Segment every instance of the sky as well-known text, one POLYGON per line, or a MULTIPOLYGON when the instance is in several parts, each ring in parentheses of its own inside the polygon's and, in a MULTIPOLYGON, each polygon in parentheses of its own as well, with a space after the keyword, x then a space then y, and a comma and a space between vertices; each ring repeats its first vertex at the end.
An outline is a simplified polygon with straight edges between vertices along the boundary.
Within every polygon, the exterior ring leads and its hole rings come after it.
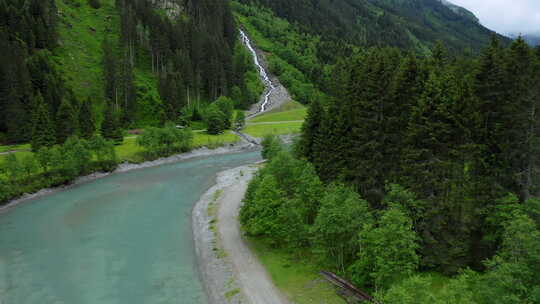
POLYGON ((490 29, 502 34, 520 33, 525 34, 529 34, 533 33, 540 34, 540 0, 448 0, 455 4, 466 8, 471 11, 480 19, 480 23, 490 29))

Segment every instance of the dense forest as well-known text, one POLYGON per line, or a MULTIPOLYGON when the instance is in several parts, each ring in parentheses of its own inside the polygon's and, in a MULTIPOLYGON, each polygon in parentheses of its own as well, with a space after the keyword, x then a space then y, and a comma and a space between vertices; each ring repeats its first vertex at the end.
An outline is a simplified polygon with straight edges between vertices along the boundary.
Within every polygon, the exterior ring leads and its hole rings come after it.
POLYGON ((522 38, 505 48, 494 36, 490 45, 476 58, 453 57, 440 43, 433 51, 433 56, 422 58, 391 48, 366 49, 337 64, 333 77, 336 89, 328 101, 313 100, 301 136, 292 155, 281 148, 275 139, 266 139, 265 156, 271 160, 250 185, 240 219, 249 235, 267 238, 276 246, 290 248, 302 255, 307 248, 316 258, 320 266, 336 271, 389 303, 494 303, 538 303, 539 282, 534 274, 538 272, 540 246, 538 214, 538 155, 540 133, 537 107, 540 103, 540 49, 531 49, 522 38), (431 281, 425 272, 434 272, 456 277, 438 294, 430 293, 431 281), (410 302, 405 301, 403 295, 410 295, 410 302))
MULTIPOLYGON (((103 92, 80 96, 84 88, 67 84, 65 71, 64 62, 58 61, 59 55, 68 47, 58 29, 61 22, 63 27, 74 27, 65 19, 72 15, 58 9, 55 1, 22 1, 1 1, 0 6, 0 41, 3 51, 0 60, 0 142, 13 144, 32 141, 34 151, 45 145, 61 144, 72 135, 89 138, 101 127, 100 133, 107 138, 121 142, 122 129, 164 124, 167 120, 188 125, 193 116, 193 110, 222 96, 233 97, 235 107, 244 108, 257 101, 262 88, 248 53, 237 38, 237 27, 227 1, 114 1, 119 17, 118 24, 111 22, 106 27, 101 49, 102 75, 98 83, 89 83, 95 87, 103 87, 103 92), (146 95, 149 89, 137 82, 135 71, 150 67, 159 96, 149 104, 146 95)), ((76 10, 88 7, 98 15, 103 4, 99 0, 89 1, 76 0, 61 3, 76 10)), ((90 26, 89 32, 97 31, 90 26)), ((116 20, 108 16, 105 20, 116 20)))
MULTIPOLYGON (((487 44, 492 32, 478 23, 476 17, 462 8, 446 5, 442 1, 428 0, 412 0, 408 1, 394 0, 342 0, 328 1, 316 0, 312 1, 264 0, 241 0, 240 3, 263 5, 272 9, 276 14, 292 23, 299 24, 303 30, 311 33, 322 34, 335 41, 344 40, 350 43, 365 46, 395 46, 428 54, 437 41, 441 40, 453 51, 462 52, 466 49, 477 51, 487 44)), ((500 36, 500 39, 509 40, 500 36)))

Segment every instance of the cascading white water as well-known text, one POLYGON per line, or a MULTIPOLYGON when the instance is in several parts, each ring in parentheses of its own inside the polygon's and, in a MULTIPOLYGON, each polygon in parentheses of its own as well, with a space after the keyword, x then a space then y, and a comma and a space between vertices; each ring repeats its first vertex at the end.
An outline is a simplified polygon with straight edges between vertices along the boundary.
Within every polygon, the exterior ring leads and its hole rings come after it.
POLYGON ((240 29, 240 33, 242 41, 246 46, 251 53, 252 54, 255 65, 258 67, 260 76, 264 83, 266 87, 266 91, 263 102, 258 112, 256 113, 260 113, 265 111, 267 106, 269 102, 270 95, 271 95, 275 88, 274 84, 273 84, 264 68, 260 63, 258 56, 255 50, 252 45, 250 40, 244 31, 240 29))

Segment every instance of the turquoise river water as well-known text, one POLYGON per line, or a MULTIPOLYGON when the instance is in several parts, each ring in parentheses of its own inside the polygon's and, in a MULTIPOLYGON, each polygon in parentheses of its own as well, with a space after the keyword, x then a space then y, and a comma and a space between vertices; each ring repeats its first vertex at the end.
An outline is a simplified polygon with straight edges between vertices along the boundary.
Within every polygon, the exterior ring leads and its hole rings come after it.
POLYGON ((0 214, 0 304, 141 304, 206 303, 206 297, 196 269, 191 227, 191 210, 202 194, 214 183, 216 172, 261 160, 259 152, 245 152, 184 161, 177 163, 112 175, 25 203, 4 214, 0 214))

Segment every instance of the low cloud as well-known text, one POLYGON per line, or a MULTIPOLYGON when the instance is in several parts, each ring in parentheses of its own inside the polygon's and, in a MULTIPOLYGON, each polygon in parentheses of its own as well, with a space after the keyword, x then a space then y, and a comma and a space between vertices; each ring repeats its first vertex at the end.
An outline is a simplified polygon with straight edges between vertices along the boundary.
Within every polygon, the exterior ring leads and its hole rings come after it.
POLYGON ((502 34, 522 33, 523 34, 535 34, 540 33, 540 0, 449 0, 451 2, 466 8, 474 13, 479 18, 481 23, 488 28, 502 34))

